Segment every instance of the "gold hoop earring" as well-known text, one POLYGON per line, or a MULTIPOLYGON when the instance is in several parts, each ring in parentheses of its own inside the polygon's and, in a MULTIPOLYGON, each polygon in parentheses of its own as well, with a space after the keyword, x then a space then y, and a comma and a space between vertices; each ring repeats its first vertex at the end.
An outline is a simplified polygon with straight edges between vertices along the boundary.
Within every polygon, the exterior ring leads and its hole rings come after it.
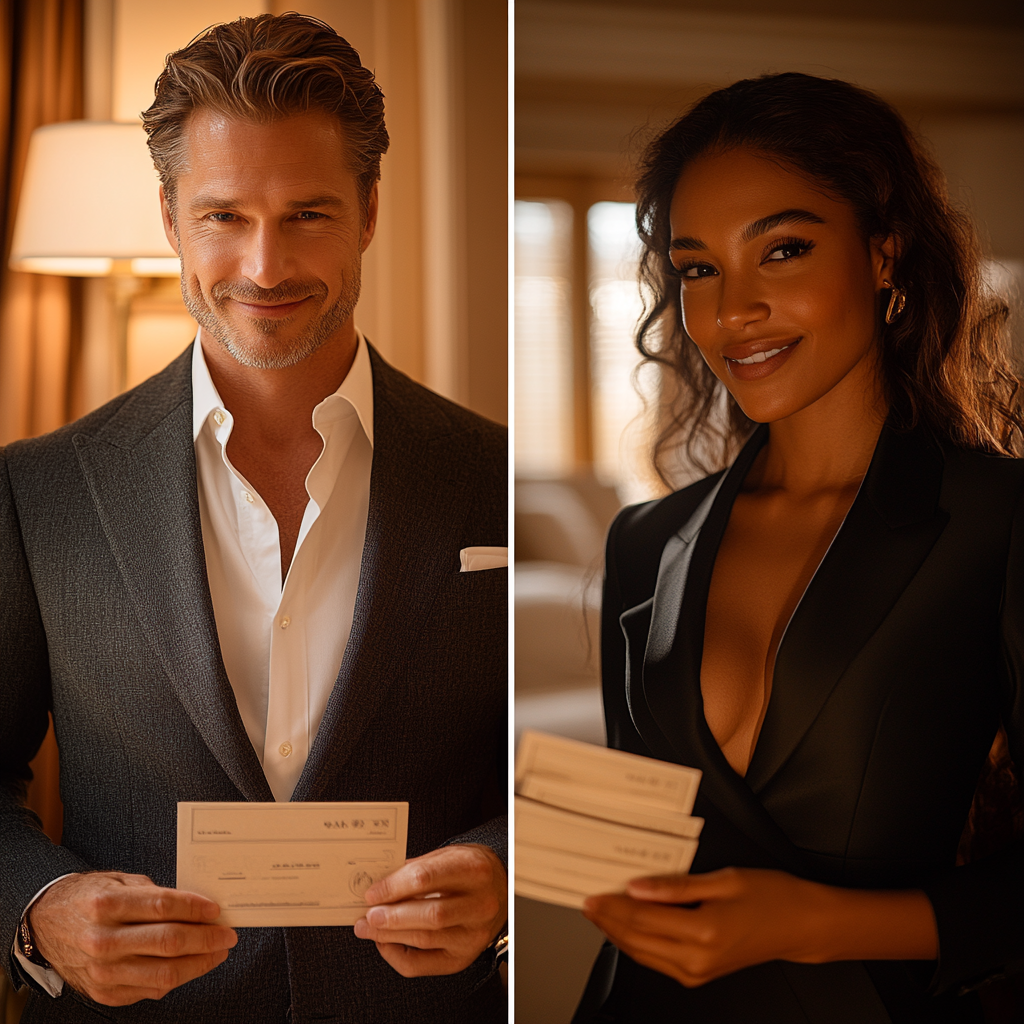
POLYGON ((891 297, 885 315, 885 323, 892 324, 904 310, 906 303, 906 294, 905 290, 895 287, 887 278, 882 283, 883 287, 891 289, 891 297))

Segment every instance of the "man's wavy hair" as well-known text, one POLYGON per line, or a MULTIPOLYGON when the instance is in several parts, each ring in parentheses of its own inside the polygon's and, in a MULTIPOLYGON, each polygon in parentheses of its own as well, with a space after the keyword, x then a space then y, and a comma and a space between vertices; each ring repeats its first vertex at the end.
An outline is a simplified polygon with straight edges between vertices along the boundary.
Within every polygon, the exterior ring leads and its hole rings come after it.
POLYGON ((342 127, 351 169, 355 174, 364 211, 374 184, 380 177, 380 158, 388 149, 389 139, 384 120, 383 95, 371 72, 362 66, 357 51, 324 22, 300 14, 290 13, 277 16, 267 14, 214 26, 168 57, 164 69, 156 81, 154 102, 142 115, 149 147, 172 212, 175 208, 177 176, 187 163, 186 129, 191 116, 196 109, 209 109, 257 123, 264 123, 317 108, 337 118, 342 127))
POLYGON ((753 425, 708 367, 683 329, 679 277, 669 258, 671 200, 681 174, 690 161, 706 153, 748 146, 805 176, 854 208, 865 240, 895 235, 896 247, 892 282, 906 292, 906 308, 891 326, 883 320, 890 293, 882 292, 878 318, 883 386, 893 425, 902 430, 921 424, 955 445, 1006 455, 1022 453, 1021 383, 1010 361, 1006 336, 1007 303, 988 292, 982 280, 980 247, 970 218, 951 204, 944 177, 897 112, 877 96, 842 81, 787 73, 744 80, 707 95, 649 144, 642 158, 637 186, 636 221, 643 248, 639 273, 647 295, 635 342, 645 360, 667 368, 653 457, 662 481, 670 484, 671 464, 679 453, 706 473, 722 467, 753 425))

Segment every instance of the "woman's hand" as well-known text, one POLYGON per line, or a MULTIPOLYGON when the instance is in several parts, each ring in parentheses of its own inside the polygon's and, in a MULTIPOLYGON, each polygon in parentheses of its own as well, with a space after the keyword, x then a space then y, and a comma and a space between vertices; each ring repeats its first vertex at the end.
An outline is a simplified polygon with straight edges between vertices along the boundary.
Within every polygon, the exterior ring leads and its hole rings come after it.
POLYGON ((780 871, 728 868, 704 874, 648 877, 630 881, 626 895, 605 895, 588 898, 583 914, 635 961, 672 977, 689 988, 740 969, 776 959, 811 963, 850 959, 935 959, 939 945, 931 904, 922 892, 848 890, 810 882, 780 871))

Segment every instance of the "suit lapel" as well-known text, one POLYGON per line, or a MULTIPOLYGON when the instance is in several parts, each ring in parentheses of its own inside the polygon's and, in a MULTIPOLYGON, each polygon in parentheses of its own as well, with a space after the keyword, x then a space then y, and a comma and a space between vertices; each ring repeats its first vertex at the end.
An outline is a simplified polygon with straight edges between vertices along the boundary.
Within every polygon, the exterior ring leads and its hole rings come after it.
POLYGON ((751 790, 760 792, 787 760, 811 726, 850 663, 883 622, 924 561, 947 523, 949 515, 938 507, 943 465, 940 450, 920 432, 898 433, 886 425, 881 434, 861 490, 801 600, 779 645, 768 709, 746 778, 751 790))
POLYGON ((385 713, 389 691, 408 655, 401 636, 419 637, 447 575, 459 571, 458 554, 466 510, 456 499, 467 491, 473 461, 435 458, 432 441, 450 433, 450 425, 420 395, 417 389, 383 361, 371 347, 374 401, 374 444, 367 526, 352 628, 338 676, 305 767, 293 795, 292 800, 321 800, 336 789, 336 778, 349 758, 359 753, 363 734, 377 716, 385 713))
POLYGON ((620 620, 627 642, 627 693, 635 725, 654 755, 702 770, 701 799, 710 802, 770 856, 778 866, 793 871, 800 871, 800 856, 747 786, 729 765, 706 725, 700 688, 700 672, 707 598, 715 559, 736 496, 753 461, 768 437, 766 428, 759 428, 746 444, 734 464, 679 531, 670 538, 663 553, 653 598, 623 613, 620 620))
POLYGON ((241 793, 249 800, 273 800, 261 767, 245 731, 222 663, 207 578, 199 514, 191 414, 191 347, 163 373, 137 390, 95 436, 76 434, 73 441, 106 537, 145 635, 158 656, 174 690, 202 738, 241 793))
MULTIPOLYGON (((714 561, 734 500, 750 466, 768 436, 763 427, 754 434, 716 488, 666 545, 661 561, 651 611, 651 625, 642 667, 642 690, 644 701, 675 752, 709 775, 734 775, 706 727, 700 685, 700 677, 706 605, 714 561)), ((622 616, 627 622, 631 611, 622 616)))
POLYGON ((632 720, 650 749, 663 759, 675 760, 677 755, 671 740, 651 711, 651 701, 664 704, 665 700, 658 700, 671 688, 669 665, 679 656, 677 627, 688 582, 688 575, 698 536, 728 476, 724 474, 703 498, 680 529, 668 539, 662 552, 653 597, 621 614, 620 623, 626 642, 626 697, 632 720))

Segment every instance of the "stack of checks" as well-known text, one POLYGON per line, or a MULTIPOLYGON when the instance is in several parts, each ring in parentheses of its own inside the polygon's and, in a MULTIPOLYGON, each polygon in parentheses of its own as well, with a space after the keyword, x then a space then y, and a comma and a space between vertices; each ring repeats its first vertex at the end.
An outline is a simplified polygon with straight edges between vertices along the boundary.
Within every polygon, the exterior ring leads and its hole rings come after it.
POLYGON ((688 872, 704 820, 691 815, 702 772, 687 767, 533 731, 525 731, 516 758, 515 839, 515 894, 579 910, 586 896, 623 891, 627 882, 636 876, 688 872))

